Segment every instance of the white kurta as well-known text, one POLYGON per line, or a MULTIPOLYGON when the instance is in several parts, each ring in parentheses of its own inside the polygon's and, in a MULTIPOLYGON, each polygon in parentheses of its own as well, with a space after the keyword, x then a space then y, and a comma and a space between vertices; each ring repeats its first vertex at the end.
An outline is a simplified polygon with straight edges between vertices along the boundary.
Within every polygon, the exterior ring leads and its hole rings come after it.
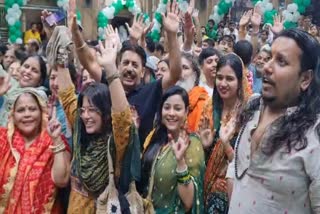
MULTIPOLYGON (((227 178, 233 178, 233 191, 230 204, 229 214, 299 214, 320 213, 320 143, 315 131, 315 126, 310 129, 306 135, 308 142, 307 147, 300 151, 293 150, 289 153, 286 147, 281 148, 272 155, 268 156, 263 153, 260 148, 267 143, 267 136, 270 136, 277 128, 278 120, 271 124, 263 138, 259 149, 251 156, 250 144, 252 131, 257 127, 259 120, 262 107, 262 101, 260 105, 260 110, 255 112, 253 118, 247 124, 244 130, 241 138, 236 146, 238 147, 237 160, 233 160, 228 169, 227 178), (241 179, 237 179, 235 175, 235 161, 236 161, 238 176, 244 175, 241 179)), ((291 114, 295 109, 287 109, 286 114, 291 114)), ((316 123, 319 124, 320 120, 316 123)))

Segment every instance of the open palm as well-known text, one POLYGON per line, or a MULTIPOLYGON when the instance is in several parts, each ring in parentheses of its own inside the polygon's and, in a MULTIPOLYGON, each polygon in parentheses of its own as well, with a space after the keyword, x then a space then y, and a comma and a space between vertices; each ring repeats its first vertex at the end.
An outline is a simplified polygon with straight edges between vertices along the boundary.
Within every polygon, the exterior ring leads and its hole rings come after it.
POLYGON ((167 6, 167 13, 166 15, 162 14, 163 23, 164 29, 168 32, 173 33, 177 33, 179 29, 179 22, 180 24, 179 13, 180 13, 177 2, 174 0, 171 4, 170 1, 168 1, 167 6))
POLYGON ((274 17, 274 24, 271 28, 272 32, 276 34, 279 34, 284 28, 283 24, 283 20, 281 16, 279 15, 278 15, 274 17))
POLYGON ((10 74, 5 76, 0 77, 0 96, 2 96, 9 90, 11 86, 10 85, 10 74))
POLYGON ((142 15, 135 15, 134 18, 133 23, 131 27, 126 23, 127 28, 129 32, 131 38, 135 39, 137 42, 140 39, 144 32, 145 27, 144 20, 142 15))

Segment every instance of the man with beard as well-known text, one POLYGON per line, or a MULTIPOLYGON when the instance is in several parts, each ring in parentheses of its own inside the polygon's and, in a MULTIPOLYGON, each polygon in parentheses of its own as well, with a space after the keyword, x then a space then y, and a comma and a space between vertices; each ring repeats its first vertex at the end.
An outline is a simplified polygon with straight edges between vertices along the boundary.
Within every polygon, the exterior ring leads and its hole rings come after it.
POLYGON ((262 70, 263 83, 262 88, 262 95, 252 97, 239 119, 241 129, 235 145, 235 157, 229 166, 227 172, 229 195, 231 195, 229 214, 252 214, 256 213, 265 214, 288 213, 292 214, 311 213, 320 213, 320 107, 320 46, 316 39, 304 31, 296 29, 291 29, 280 32, 272 45, 272 57, 264 66, 262 70))
POLYGON ((269 45, 266 45, 262 47, 262 48, 259 52, 255 57, 252 64, 249 66, 249 70, 252 72, 253 76, 253 86, 252 88, 254 93, 261 93, 262 87, 262 70, 265 64, 270 60, 271 56, 270 47, 269 45))
MULTIPOLYGON (((168 44, 170 67, 170 74, 155 82, 149 84, 143 85, 142 80, 146 62, 146 54, 142 47, 137 44, 144 32, 148 27, 144 26, 143 16, 138 17, 134 16, 133 25, 128 28, 130 35, 130 40, 125 42, 121 48, 118 60, 118 68, 119 74, 108 77, 104 77, 102 70, 97 62, 96 57, 92 54, 82 38, 80 31, 74 23, 72 30, 73 38, 79 59, 84 68, 89 72, 96 81, 109 82, 116 78, 120 78, 130 104, 138 113, 139 118, 137 118, 139 122, 135 121, 138 126, 139 124, 139 135, 141 143, 143 143, 148 133, 152 130, 154 118, 159 105, 162 92, 175 84, 179 80, 181 73, 181 54, 177 38, 177 35, 179 27, 179 12, 177 3, 175 1, 170 4, 170 0, 167 5, 167 15, 163 15, 163 25, 168 38, 168 44)), ((117 32, 114 32, 114 37, 109 39, 118 39, 117 32)), ((113 30, 112 27, 108 27, 107 30, 113 30)), ((75 23, 76 17, 73 17, 75 23)))

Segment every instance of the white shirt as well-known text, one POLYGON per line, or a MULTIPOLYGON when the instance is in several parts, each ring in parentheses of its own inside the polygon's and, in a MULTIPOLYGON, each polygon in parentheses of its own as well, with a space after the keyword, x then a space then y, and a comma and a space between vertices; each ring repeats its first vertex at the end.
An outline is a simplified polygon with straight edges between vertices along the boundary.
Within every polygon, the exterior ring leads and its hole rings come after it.
MULTIPOLYGON (((228 167, 227 178, 233 178, 233 190, 228 214, 303 214, 320 213, 320 145, 318 137, 316 136, 314 127, 309 130, 306 135, 308 140, 308 144, 306 148, 300 151, 292 150, 290 154, 285 147, 281 148, 272 155, 267 157, 259 148, 251 157, 250 143, 252 131, 258 126, 262 105, 260 105, 260 110, 255 112, 253 118, 247 124, 240 140, 236 147, 238 147, 237 169, 239 177, 243 174, 242 179, 237 179, 235 175, 235 158, 228 167)), ((267 130, 266 135, 271 135, 277 128, 275 122, 267 130)), ((296 109, 288 108, 286 114, 290 114, 296 109)), ((268 140, 262 140, 261 145, 265 144, 268 140)), ((317 124, 320 124, 319 118, 317 124)))

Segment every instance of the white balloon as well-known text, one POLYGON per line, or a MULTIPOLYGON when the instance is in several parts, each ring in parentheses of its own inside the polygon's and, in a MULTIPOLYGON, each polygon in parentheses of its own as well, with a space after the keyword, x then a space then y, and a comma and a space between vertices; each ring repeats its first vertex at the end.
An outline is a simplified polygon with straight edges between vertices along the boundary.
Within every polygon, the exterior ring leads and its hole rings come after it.
POLYGON ((19 10, 20 8, 18 4, 16 3, 12 5, 12 9, 15 10, 19 10))
POLYGON ((271 11, 273 8, 273 4, 269 2, 269 4, 268 2, 265 8, 266 8, 266 11, 271 11))
POLYGON ((58 7, 62 7, 63 6, 63 2, 62 1, 58 1, 57 3, 58 7))
POLYGON ((166 11, 166 4, 161 3, 158 5, 157 12, 161 13, 165 13, 166 11))
POLYGON ((262 1, 264 5, 265 4, 266 4, 270 2, 270 0, 264 0, 262 1))
POLYGON ((23 42, 21 38, 17 38, 16 41, 17 44, 23 44, 23 42))
POLYGON ((291 13, 287 13, 285 19, 287 21, 292 22, 293 20, 293 14, 291 13))
POLYGON ((291 5, 290 3, 287 7, 287 10, 290 12, 294 12, 298 10, 298 8, 297 4, 293 3, 291 5))
POLYGON ((9 17, 7 21, 8 21, 9 26, 10 26, 14 25, 15 21, 15 18, 13 17, 9 17))
POLYGON ((231 0, 225 0, 226 3, 231 3, 231 0))
POLYGON ((14 14, 15 12, 13 8, 9 8, 7 11, 8 14, 14 14))
POLYGON ((282 11, 282 16, 285 17, 286 17, 287 13, 290 13, 286 10, 282 11))
POLYGON ((213 10, 215 14, 216 13, 218 12, 218 7, 219 6, 215 5, 213 10))
POLYGON ((299 12, 297 10, 293 15, 292 23, 293 22, 298 22, 301 16, 299 12))
POLYGON ((181 1, 183 2, 179 3, 179 8, 184 14, 186 12, 189 6, 189 4, 185 1, 181 1))
POLYGON ((67 11, 69 7, 69 5, 68 4, 64 4, 62 7, 64 11, 67 11))
POLYGON ((106 8, 102 10, 104 11, 102 11, 107 18, 109 19, 113 19, 114 18, 115 8, 113 7, 106 7, 106 8))

